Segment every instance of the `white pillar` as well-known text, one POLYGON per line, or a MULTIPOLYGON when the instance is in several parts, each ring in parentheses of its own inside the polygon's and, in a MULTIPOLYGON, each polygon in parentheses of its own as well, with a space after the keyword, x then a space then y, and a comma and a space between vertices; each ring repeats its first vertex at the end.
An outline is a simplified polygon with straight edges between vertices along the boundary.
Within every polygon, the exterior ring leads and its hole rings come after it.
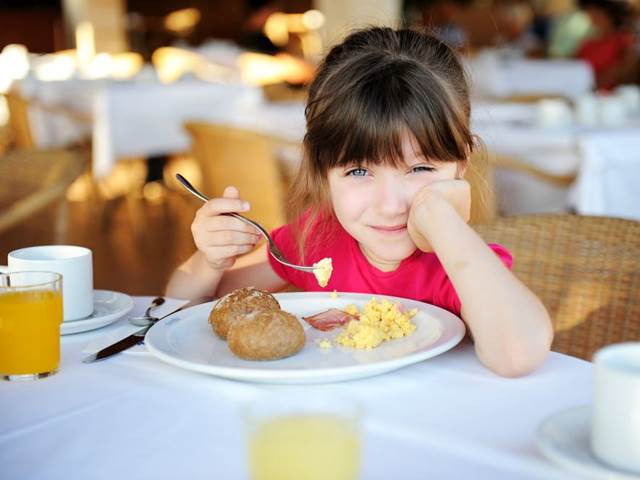
POLYGON ((128 50, 128 43, 125 28, 125 0, 63 0, 63 7, 66 25, 71 44, 75 46, 75 34, 77 26, 85 22, 89 22, 93 28, 95 51, 100 52, 116 53, 128 50))
POLYGON ((322 12, 325 17, 325 22, 321 32, 325 50, 339 42, 351 31, 368 25, 398 27, 400 25, 402 2, 399 0, 314 0, 314 8, 322 12))

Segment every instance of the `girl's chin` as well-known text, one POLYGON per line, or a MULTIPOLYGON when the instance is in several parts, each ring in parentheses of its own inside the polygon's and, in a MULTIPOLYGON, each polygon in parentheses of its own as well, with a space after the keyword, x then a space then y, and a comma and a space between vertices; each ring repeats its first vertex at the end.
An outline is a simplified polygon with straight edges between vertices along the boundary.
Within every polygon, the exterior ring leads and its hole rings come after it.
POLYGON ((393 266, 397 267, 401 262, 412 255, 416 249, 415 244, 407 248, 381 251, 376 249, 369 249, 365 246, 361 245, 361 249, 366 258, 373 264, 379 268, 382 266, 393 267, 393 266))

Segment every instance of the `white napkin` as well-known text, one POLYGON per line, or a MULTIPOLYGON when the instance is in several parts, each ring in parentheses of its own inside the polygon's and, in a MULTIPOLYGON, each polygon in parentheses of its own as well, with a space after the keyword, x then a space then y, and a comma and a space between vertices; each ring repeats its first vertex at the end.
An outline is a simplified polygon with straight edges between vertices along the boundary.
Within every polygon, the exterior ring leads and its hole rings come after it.
MULTIPOLYGON (((85 346, 83 353, 88 355, 93 354, 106 347, 113 344, 122 339, 141 329, 142 327, 131 324, 128 319, 132 316, 142 315, 154 297, 149 297, 148 302, 144 303, 142 309, 136 307, 126 319, 119 321, 117 326, 104 335, 85 346)), ((165 303, 156 308, 151 311, 151 315, 160 318, 185 305, 190 302, 188 300, 171 298, 165 298, 165 303)), ((136 345, 123 351, 122 353, 133 354, 147 354, 148 352, 145 346, 143 344, 136 345)))

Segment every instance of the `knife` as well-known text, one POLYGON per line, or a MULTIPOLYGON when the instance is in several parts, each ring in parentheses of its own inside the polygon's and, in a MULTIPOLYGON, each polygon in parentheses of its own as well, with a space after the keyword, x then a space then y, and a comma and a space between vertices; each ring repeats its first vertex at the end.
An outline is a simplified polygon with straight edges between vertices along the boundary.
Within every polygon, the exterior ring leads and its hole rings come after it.
MULTIPOLYGON (((135 332, 113 344, 106 347, 95 353, 90 355, 83 359, 83 363, 90 363, 98 360, 102 360, 127 349, 135 345, 142 340, 143 340, 147 332, 154 324, 163 319, 188 307, 203 303, 202 299, 192 301, 159 318, 151 324, 135 332)), ((209 299, 205 299, 207 302, 209 299)))

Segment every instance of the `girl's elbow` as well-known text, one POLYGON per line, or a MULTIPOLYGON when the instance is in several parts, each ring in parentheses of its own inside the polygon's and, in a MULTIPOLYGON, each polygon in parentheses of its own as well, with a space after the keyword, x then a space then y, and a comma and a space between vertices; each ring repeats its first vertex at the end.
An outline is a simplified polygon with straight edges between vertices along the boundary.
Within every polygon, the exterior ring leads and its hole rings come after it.
POLYGON ((536 329, 534 333, 528 336, 530 338, 523 338, 509 342, 507 347, 503 350, 501 355, 494 357, 491 362, 485 362, 486 366, 495 373, 503 377, 512 378, 525 376, 533 372, 542 366, 549 353, 553 339, 553 326, 545 309, 543 320, 536 329))
POLYGON ((541 367, 545 360, 548 352, 548 349, 544 354, 533 357, 529 355, 514 355, 493 366, 488 366, 492 371, 498 375, 507 378, 513 378, 522 377, 532 373, 540 367, 541 367))

